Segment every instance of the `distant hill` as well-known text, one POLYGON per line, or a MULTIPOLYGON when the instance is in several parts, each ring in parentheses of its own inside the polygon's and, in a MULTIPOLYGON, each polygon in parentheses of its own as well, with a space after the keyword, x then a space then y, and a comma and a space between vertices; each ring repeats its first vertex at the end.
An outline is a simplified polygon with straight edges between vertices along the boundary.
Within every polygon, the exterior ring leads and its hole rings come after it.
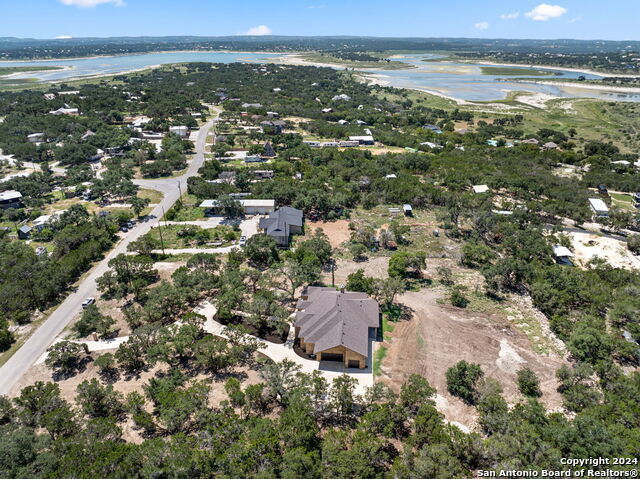
POLYGON ((256 51, 276 51, 281 52, 318 50, 325 51, 369 51, 378 52, 390 50, 413 51, 468 52, 487 54, 493 52, 528 52, 540 54, 549 52, 557 55, 562 53, 575 54, 619 53, 627 51, 640 51, 640 41, 573 40, 569 39, 537 40, 450 38, 394 38, 341 36, 319 37, 287 36, 225 36, 219 37, 169 36, 165 37, 132 37, 49 39, 28 39, 8 37, 0 37, 0 59, 68 58, 82 56, 124 54, 161 51, 196 50, 229 50, 240 49, 256 51))

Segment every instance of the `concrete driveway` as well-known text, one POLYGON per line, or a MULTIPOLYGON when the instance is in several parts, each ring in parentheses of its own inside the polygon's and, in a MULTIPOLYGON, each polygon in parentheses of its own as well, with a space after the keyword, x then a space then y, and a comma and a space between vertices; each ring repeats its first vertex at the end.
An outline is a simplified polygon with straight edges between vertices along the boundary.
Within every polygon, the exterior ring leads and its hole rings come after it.
MULTIPOLYGON (((340 362, 326 361, 315 361, 300 357, 293 349, 294 339, 294 328, 291 328, 287 341, 283 344, 276 344, 259 338, 262 347, 259 351, 277 363, 287 358, 301 367, 301 371, 309 374, 317 370, 331 383, 333 379, 345 374, 357 380, 355 393, 361 395, 365 393, 367 388, 373 386, 374 380, 371 365, 376 342, 370 341, 369 348, 369 367, 364 369, 346 368, 340 362)), ((212 334, 224 337, 224 326, 214 319, 217 309, 213 304, 206 301, 194 311, 205 316, 204 330, 212 334)))

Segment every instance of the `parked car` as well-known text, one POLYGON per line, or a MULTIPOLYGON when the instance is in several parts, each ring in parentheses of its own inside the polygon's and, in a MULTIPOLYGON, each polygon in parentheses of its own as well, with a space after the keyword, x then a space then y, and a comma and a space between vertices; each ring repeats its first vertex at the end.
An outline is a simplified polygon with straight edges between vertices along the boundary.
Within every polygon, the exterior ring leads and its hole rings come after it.
POLYGON ((247 240, 246 236, 241 236, 239 242, 239 246, 244 247, 246 244, 247 240))
POLYGON ((608 190, 605 185, 601 184, 597 186, 597 189, 599 194, 604 196, 608 196, 608 190))
POLYGON ((95 301, 96 301, 94 297, 89 297, 82 302, 82 308, 86 308, 90 305, 95 303, 95 301))
POLYGON ((129 228, 125 225, 124 225, 120 227, 120 231, 125 233, 129 231, 129 228))

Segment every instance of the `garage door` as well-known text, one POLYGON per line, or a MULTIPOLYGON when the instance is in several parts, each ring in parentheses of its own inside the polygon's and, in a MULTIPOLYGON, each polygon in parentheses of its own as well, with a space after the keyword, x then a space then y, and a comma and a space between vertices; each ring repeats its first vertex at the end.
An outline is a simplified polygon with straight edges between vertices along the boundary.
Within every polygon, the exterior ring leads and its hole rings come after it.
POLYGON ((343 356, 342 354, 328 353, 322 353, 322 360, 333 361, 338 361, 342 362, 343 360, 343 356))

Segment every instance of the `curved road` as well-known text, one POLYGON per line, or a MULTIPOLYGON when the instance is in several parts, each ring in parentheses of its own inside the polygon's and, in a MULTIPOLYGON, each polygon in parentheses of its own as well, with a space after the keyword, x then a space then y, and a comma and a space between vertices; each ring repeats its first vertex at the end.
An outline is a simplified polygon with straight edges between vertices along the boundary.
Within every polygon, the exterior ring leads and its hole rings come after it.
POLYGON ((47 348, 81 310, 81 303, 88 297, 97 296, 96 280, 108 270, 108 261, 122 253, 126 253, 129 244, 148 232, 153 227, 157 225, 162 215, 163 209, 168 210, 179 197, 180 191, 177 183, 180 183, 183 193, 187 190, 186 179, 195 175, 204 162, 206 142, 209 132, 218 119, 220 111, 216 111, 216 116, 201 127, 196 142, 196 152, 185 174, 179 177, 154 180, 139 180, 135 181, 138 185, 158 190, 164 194, 162 201, 152 210, 147 221, 141 222, 137 225, 109 251, 105 258, 94 266, 74 291, 70 293, 67 297, 0 369, 0 395, 8 394, 26 371, 45 353, 47 348))

